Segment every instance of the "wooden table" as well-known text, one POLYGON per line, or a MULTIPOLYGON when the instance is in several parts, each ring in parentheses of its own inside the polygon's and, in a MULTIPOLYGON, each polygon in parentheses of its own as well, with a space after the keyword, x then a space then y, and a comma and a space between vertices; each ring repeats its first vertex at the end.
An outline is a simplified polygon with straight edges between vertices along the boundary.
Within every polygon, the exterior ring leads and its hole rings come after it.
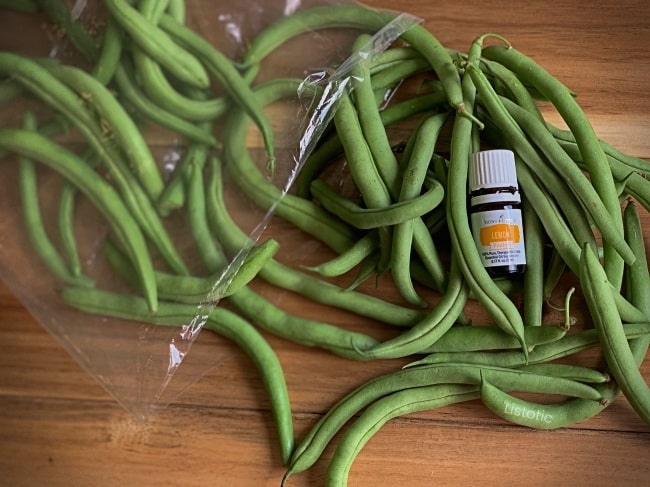
MULTIPOLYGON (((221 355, 217 365, 165 408, 143 423, 135 420, 83 370, 31 316, 6 286, 0 287, 0 369, 0 484, 15 486, 56 486, 171 485, 194 486, 278 486, 283 473, 276 447, 276 438, 261 381, 246 356, 208 333, 201 333, 195 346, 202 351, 214 349, 221 355)), ((498 420, 477 401, 391 420, 367 445, 353 466, 349 485, 369 486, 424 485, 650 485, 650 431, 622 398, 603 413, 581 424, 551 432, 533 431, 498 420)), ((404 0, 397 8, 424 18, 425 25, 447 46, 464 51, 477 34, 494 31, 508 38, 518 48, 532 56, 574 90, 600 136, 622 150, 646 158, 650 158, 650 98, 647 93, 650 74, 650 11, 644 2, 551 2, 536 0, 514 3, 501 1, 471 2, 404 0)), ((319 417, 343 394, 370 377, 397 368, 394 361, 356 363, 269 336, 285 369, 293 407, 297 439, 302 438, 319 417)), ((275 291, 258 282, 257 288, 287 309, 382 336, 391 334, 378 325, 314 305, 307 305, 290 294, 275 291)), ((47 39, 34 34, 27 18, 0 9, 0 49, 28 51, 47 39)), ((329 448, 314 469, 292 478, 288 485, 322 485, 328 461, 334 449, 329 448)), ((298 258, 313 259, 313 247, 299 241, 291 250, 298 258)), ((395 2, 377 0, 365 2, 376 7, 395 7, 395 2)), ((217 17, 206 0, 201 18, 217 17)), ((646 361, 642 373, 650 380, 650 362, 646 361)), ((283 228, 281 224, 272 224, 271 231, 283 228)))

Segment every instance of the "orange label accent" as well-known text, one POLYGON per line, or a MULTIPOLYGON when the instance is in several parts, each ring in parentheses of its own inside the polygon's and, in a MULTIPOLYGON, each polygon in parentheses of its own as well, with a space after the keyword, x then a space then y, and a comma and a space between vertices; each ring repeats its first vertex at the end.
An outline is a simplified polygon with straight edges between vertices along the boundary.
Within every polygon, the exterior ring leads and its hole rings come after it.
POLYGON ((520 231, 518 225, 502 224, 497 224, 485 227, 480 230, 480 241, 483 246, 490 246, 490 244, 498 242, 506 242, 519 243, 521 239, 520 231))

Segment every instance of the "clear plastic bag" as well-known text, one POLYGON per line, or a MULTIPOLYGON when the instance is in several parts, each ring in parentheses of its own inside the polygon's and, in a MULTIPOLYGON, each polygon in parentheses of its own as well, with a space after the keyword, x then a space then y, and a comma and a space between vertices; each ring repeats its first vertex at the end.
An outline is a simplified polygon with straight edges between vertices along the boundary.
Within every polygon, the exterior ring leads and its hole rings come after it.
MULTIPOLYGON (((158 214, 166 232, 191 276, 197 277, 193 293, 179 306, 166 307, 167 312, 144 310, 137 320, 118 298, 112 305, 108 297, 115 295, 128 300, 138 295, 140 310, 145 302, 137 280, 133 281, 133 262, 124 253, 124 243, 94 202, 77 190, 72 192, 58 171, 37 163, 38 207, 43 228, 68 266, 73 258, 64 256, 62 213, 62 194, 74 201, 72 230, 83 277, 93 282, 83 307, 84 292, 65 294, 70 287, 52 274, 50 261, 38 256, 27 228, 23 206, 22 169, 17 157, 8 155, 12 162, 3 164, 0 194, 0 277, 36 318, 114 398, 140 419, 178 397, 179 393, 229 356, 227 346, 210 343, 196 350, 191 347, 229 284, 246 263, 251 250, 266 239, 265 231, 282 198, 290 190, 296 174, 326 128, 342 90, 346 90, 353 67, 383 51, 419 19, 399 14, 362 48, 351 55, 351 47, 359 31, 345 28, 302 32, 266 54, 257 67, 238 64, 257 35, 278 19, 315 6, 346 5, 340 1, 252 1, 238 2, 187 0, 184 13, 185 25, 231 59, 252 87, 278 79, 293 79, 296 96, 264 107, 275 133, 274 165, 270 163, 261 132, 251 122, 244 138, 245 150, 266 182, 278 189, 254 205, 255 196, 243 190, 219 159, 213 159, 211 150, 196 169, 192 159, 184 163, 191 151, 188 139, 139 116, 132 105, 126 105, 141 129, 167 186, 180 175, 180 203, 158 214), (204 208, 205 198, 193 202, 192 184, 206 192, 212 190, 211 181, 219 181, 230 217, 244 237, 239 248, 232 247, 235 236, 224 246, 218 218, 210 221, 210 208, 204 208), (211 233, 205 245, 223 256, 206 262, 198 244, 206 223, 211 233), (80 311, 63 302, 61 296, 73 296, 78 308, 88 308, 92 313, 80 311), (95 290, 116 293, 97 299, 95 290)), ((29 93, 7 102, 0 125, 2 129, 21 127, 23 112, 33 111, 41 127, 54 119, 54 111, 40 98, 29 93)), ((111 186, 115 180, 87 147, 87 142, 74 125, 53 139, 78 156, 90 154, 85 160, 111 186)), ((173 275, 180 272, 148 241, 154 270, 171 282, 171 295, 158 294, 159 301, 178 300, 183 291, 173 275)), ((106 27, 106 12, 95 2, 77 2, 71 9, 82 25, 106 27)), ((65 36, 55 42, 50 53, 63 64, 76 64, 74 48, 65 36)), ((230 115, 229 109, 211 129, 219 144, 228 144, 230 115)), ((211 96, 222 96, 222 87, 213 82, 211 96)), ((123 55, 135 63, 128 48, 123 55)), ((13 82, 4 72, 6 84, 13 82)))

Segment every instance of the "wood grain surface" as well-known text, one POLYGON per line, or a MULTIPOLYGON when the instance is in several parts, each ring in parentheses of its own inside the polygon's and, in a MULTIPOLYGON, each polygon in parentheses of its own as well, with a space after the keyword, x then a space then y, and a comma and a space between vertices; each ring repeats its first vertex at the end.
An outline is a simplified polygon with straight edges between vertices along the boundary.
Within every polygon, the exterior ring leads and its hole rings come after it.
MULTIPOLYGON (((209 357, 214 365, 165 407, 141 423, 114 400, 25 309, 7 283, 0 286, 0 486, 279 486, 284 471, 279 462, 271 414, 260 378, 245 354, 210 333, 201 333, 189 357, 209 357)), ((368 443, 351 468, 350 486, 465 486, 650 485, 650 428, 639 419, 623 397, 599 415, 583 423, 552 432, 533 431, 496 419, 478 400, 392 420, 368 443)), ((517 2, 494 0, 477 2, 368 0, 367 5, 401 10, 422 18, 425 25, 448 47, 465 51, 475 36, 485 32, 500 33, 575 90, 598 135, 623 151, 650 159, 650 95, 650 10, 645 1, 587 2, 532 0, 517 2)), ((400 360, 356 363, 267 335, 285 368, 298 441, 338 398, 365 380, 400 366, 400 360)), ((285 309, 386 338, 395 332, 370 321, 310 303, 257 281, 255 288, 285 309)), ((0 8, 0 49, 42 55, 49 38, 40 20, 0 8)), ((274 220, 268 231, 284 243, 279 258, 294 265, 322 260, 319 248, 283 223, 274 220)), ((320 462, 311 470, 291 478, 288 486, 322 486, 333 448, 328 448, 320 462)), ((221 14, 209 0, 195 1, 188 20, 205 29, 221 14)), ((0 112, 0 127, 19 124, 20 113, 4 110, 0 112)), ((309 45, 301 48, 305 66, 311 67, 309 45)), ((474 304, 469 313, 478 320, 484 313, 474 304)), ((650 360, 642 365, 643 376, 650 381, 650 360)), ((650 218, 644 213, 645 234, 650 240, 650 218)), ((585 355, 584 362, 599 360, 595 355, 585 355)), ((2 234, 0 246, 13 236, 2 234)), ((164 143, 154 137, 152 145, 164 143)))

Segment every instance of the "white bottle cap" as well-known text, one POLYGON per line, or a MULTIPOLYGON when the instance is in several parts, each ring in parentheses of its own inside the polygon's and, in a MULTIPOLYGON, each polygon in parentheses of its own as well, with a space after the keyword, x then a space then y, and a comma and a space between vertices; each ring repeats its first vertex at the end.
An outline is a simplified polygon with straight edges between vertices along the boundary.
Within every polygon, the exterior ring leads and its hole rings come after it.
POLYGON ((469 170, 469 186, 470 194, 478 190, 496 188, 514 188, 509 196, 505 195, 495 198, 485 194, 477 198, 472 198, 472 203, 482 203, 500 200, 520 201, 515 163, 514 153, 509 150, 498 149, 478 152, 472 154, 469 170))

